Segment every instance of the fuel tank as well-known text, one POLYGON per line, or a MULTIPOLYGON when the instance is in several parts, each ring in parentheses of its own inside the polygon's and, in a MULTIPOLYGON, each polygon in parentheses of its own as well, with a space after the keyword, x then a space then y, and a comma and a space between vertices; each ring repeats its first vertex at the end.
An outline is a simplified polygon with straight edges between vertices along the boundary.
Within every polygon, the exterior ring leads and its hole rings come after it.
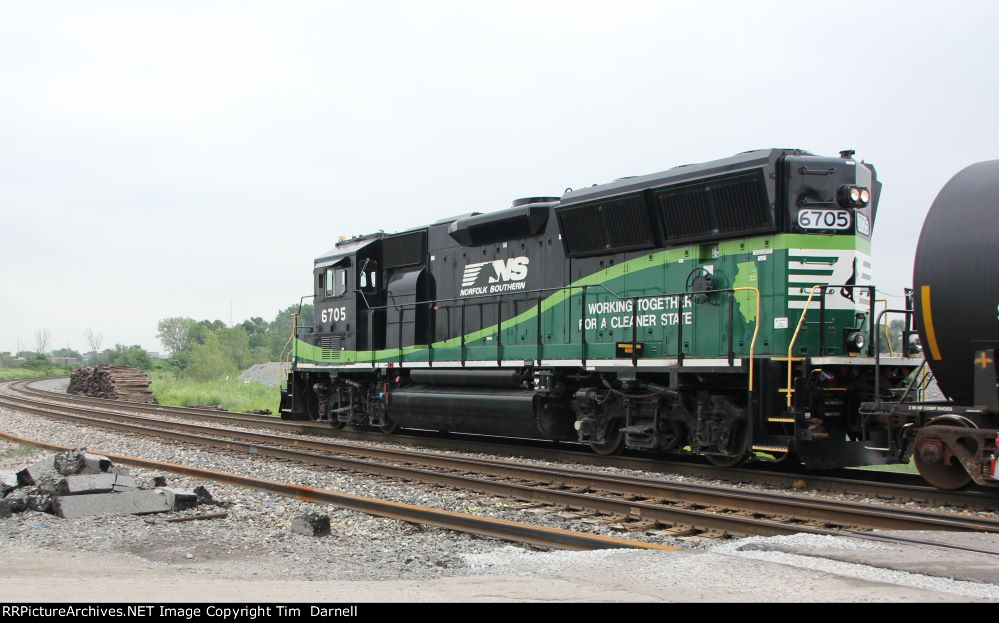
POLYGON ((556 440, 572 439, 575 435, 571 410, 560 402, 546 400, 529 391, 491 387, 453 387, 430 385, 417 385, 393 390, 389 396, 386 408, 391 419, 402 427, 509 437, 556 440))
POLYGON ((958 404, 971 405, 973 398, 974 359, 978 350, 990 348, 999 349, 999 198, 999 159, 971 165, 955 175, 942 189, 929 210, 917 246, 913 273, 915 321, 927 361, 943 393, 958 404))

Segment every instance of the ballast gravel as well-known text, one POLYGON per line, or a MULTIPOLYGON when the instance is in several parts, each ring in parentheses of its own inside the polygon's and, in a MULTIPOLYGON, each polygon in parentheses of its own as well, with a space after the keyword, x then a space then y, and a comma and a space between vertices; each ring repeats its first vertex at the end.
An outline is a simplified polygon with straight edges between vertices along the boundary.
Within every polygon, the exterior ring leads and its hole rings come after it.
MULTIPOLYGON (((448 456, 505 460, 531 466, 546 467, 559 467, 613 475, 618 475, 684 484, 716 486, 751 491, 758 491, 798 498, 840 501, 862 504, 954 513, 974 517, 992 518, 996 514, 989 510, 935 505, 921 500, 897 500, 857 494, 811 490, 801 490, 789 491, 782 487, 760 483, 722 481, 677 474, 607 466, 548 461, 541 459, 525 457, 497 457, 491 454, 433 448, 426 448, 425 451, 448 456)), ((325 436, 301 435, 317 439, 349 444, 354 446, 393 450, 420 450, 420 448, 388 441, 344 440, 325 436)), ((215 422, 198 419, 169 416, 170 421, 184 422, 212 428, 224 428, 237 431, 254 433, 269 432, 265 428, 244 427, 222 420, 215 422)), ((68 382, 60 378, 32 383, 34 388, 55 392, 64 392, 68 382)), ((701 547, 701 541, 681 542, 690 547, 701 547)), ((127 405, 114 406, 118 409, 127 408, 127 405)), ((669 539, 656 542, 670 543, 669 539)), ((293 437, 295 433, 283 433, 293 437)), ((136 415, 145 415, 137 411, 136 415)), ((560 527, 566 522, 559 522, 560 527)))
MULTIPOLYGON (((733 565, 759 574, 759 563, 799 570, 815 587, 824 575, 855 580, 858 589, 868 583, 925 591, 927 596, 950 595, 946 598, 999 600, 997 586, 957 581, 792 554, 742 547, 768 540, 755 538, 722 542, 678 543, 667 537, 629 535, 700 549, 676 554, 609 550, 593 552, 541 552, 525 547, 365 515, 327 505, 316 505, 256 491, 168 474, 169 485, 189 489, 204 484, 221 505, 153 517, 95 517, 69 520, 28 512, 0 521, 0 551, 44 553, 73 560, 83 552, 130 557, 149 570, 175 570, 199 576, 232 577, 235 570, 245 579, 329 581, 372 580, 432 580, 457 576, 509 576, 559 578, 578 584, 579 574, 600 573, 601 584, 621 588, 631 580, 654 587, 694 571, 727 576, 725 558, 751 561, 754 566, 733 565), (291 533, 291 519, 311 510, 330 515, 332 535, 318 538, 291 533), (226 519, 169 523, 165 518, 226 511, 226 519)), ((158 441, 0 409, 0 430, 20 436, 244 474, 315 487, 509 519, 615 534, 608 528, 523 512, 515 501, 413 483, 374 479, 368 476, 158 441)), ((0 440, 0 471, 20 467, 42 457, 45 452, 0 440)), ((822 537, 798 535, 773 538, 815 546, 822 537)), ((821 541, 821 547, 858 547, 853 540, 821 541)), ((161 474, 132 468, 138 480, 145 482, 161 474)), ((657 599, 670 599, 657 589, 642 596, 657 599)), ((662 474, 606 469, 612 471, 663 478, 662 474)), ((791 598, 797 589, 787 587, 780 598, 791 598)), ((766 594, 745 593, 748 599, 766 598, 766 594)), ((904 594, 887 591, 883 598, 904 594)), ((712 599, 711 592, 694 598, 712 599)), ((548 464, 544 461, 524 460, 532 464, 548 464)), ((718 598, 735 598, 739 592, 718 598)))

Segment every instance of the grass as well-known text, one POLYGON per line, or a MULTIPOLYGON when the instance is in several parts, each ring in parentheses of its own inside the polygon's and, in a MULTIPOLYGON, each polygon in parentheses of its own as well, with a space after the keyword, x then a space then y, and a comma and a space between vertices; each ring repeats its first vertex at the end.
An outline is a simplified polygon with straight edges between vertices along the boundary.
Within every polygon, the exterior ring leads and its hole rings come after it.
POLYGON ((10 449, 0 452, 0 458, 25 457, 36 453, 42 451, 42 449, 33 445, 29 444, 14 443, 10 449))
POLYGON ((220 405, 227 410, 237 412, 250 412, 267 409, 273 414, 279 414, 280 390, 276 387, 271 387, 258 383, 245 383, 237 379, 227 380, 200 381, 178 378, 170 374, 153 372, 151 376, 153 393, 159 403, 165 405, 193 407, 215 407, 220 405))
POLYGON ((860 469, 870 470, 909 473, 918 474, 918 471, 911 458, 910 461, 906 464, 875 465, 865 466, 860 469))
POLYGON ((66 376, 70 374, 68 369, 55 367, 53 368, 38 369, 20 368, 0 368, 0 381, 24 378, 31 378, 49 376, 66 376))

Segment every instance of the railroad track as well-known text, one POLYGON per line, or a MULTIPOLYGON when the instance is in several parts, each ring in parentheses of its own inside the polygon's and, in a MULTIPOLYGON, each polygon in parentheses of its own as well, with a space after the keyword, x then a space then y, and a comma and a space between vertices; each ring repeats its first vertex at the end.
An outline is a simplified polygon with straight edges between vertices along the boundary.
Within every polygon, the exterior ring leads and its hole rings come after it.
MULTIPOLYGON (((496 519, 367 497, 357 496, 336 491, 317 489, 291 483, 281 482, 114 453, 95 448, 94 450, 120 464, 173 473, 264 491, 313 503, 325 503, 378 516, 425 525, 551 549, 586 550, 617 548, 648 549, 675 551, 674 547, 632 540, 496 519)), ((68 446, 1 433, 0 439, 57 451, 73 449, 68 446)))
MULTIPOLYGON (((30 399, 8 396, 0 398, 1 404, 48 417, 57 417, 149 437, 157 437, 271 458, 336 468, 401 481, 416 481, 520 500, 535 511, 598 524, 613 524, 622 531, 650 531, 660 535, 715 537, 731 535, 778 535, 804 532, 829 535, 876 529, 907 530, 960 530, 999 531, 999 521, 957 515, 833 501, 806 499, 730 488, 688 485, 551 467, 531 466, 506 461, 460 457, 408 450, 360 447, 335 441, 269 433, 244 431, 79 406, 35 406, 30 399)), ((117 406, 130 412, 136 404, 117 406)))
MULTIPOLYGON (((209 409, 172 407, 157 405, 129 404, 127 409, 140 413, 218 423, 250 428, 265 428, 291 434, 331 437, 345 441, 386 442, 405 446, 523 458, 674 474, 727 482, 763 484, 779 488, 853 494, 892 500, 912 500, 940 506, 972 507, 988 510, 999 510, 999 498, 994 491, 973 488, 963 491, 941 491, 925 484, 918 475, 857 469, 846 469, 833 472, 787 472, 761 466, 738 468, 719 468, 704 464, 637 456, 601 456, 568 444, 555 444, 543 441, 490 439, 458 435, 447 437, 414 431, 389 436, 379 433, 360 430, 334 430, 326 423, 282 420, 273 416, 235 413, 209 409)), ((30 387, 34 379, 10 384, 17 393, 32 396, 42 401, 81 405, 92 405, 95 409, 120 410, 122 404, 118 401, 55 393, 30 387)))

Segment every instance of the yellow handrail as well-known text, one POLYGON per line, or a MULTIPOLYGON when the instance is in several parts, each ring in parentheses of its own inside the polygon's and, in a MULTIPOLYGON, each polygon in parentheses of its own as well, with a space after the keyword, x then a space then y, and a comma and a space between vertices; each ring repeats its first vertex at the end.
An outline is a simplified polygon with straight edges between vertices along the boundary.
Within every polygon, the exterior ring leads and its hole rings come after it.
MULTIPOLYGON (((816 285, 811 288, 807 299, 789 345, 787 362, 788 366, 787 379, 787 406, 789 409, 792 405, 792 381, 793 359, 793 348, 804 320, 806 316, 814 295, 817 289, 825 289, 826 285, 816 285)), ((824 331, 824 328, 819 329, 824 331)))
POLYGON ((761 297, 760 290, 755 287, 737 287, 732 288, 733 292, 744 291, 750 291, 755 293, 755 298, 756 312, 754 326, 754 331, 749 352, 749 377, 748 388, 750 393, 754 390, 754 359, 755 345, 757 340, 760 323, 761 303, 761 297))
MULTIPOLYGON (((890 357, 894 357, 894 354, 889 332, 888 313, 884 314, 885 321, 883 333, 884 333, 885 339, 890 357)), ((876 299, 874 304, 883 303, 886 309, 888 308, 888 299, 876 299)), ((870 322, 874 322, 873 318, 870 322)))

